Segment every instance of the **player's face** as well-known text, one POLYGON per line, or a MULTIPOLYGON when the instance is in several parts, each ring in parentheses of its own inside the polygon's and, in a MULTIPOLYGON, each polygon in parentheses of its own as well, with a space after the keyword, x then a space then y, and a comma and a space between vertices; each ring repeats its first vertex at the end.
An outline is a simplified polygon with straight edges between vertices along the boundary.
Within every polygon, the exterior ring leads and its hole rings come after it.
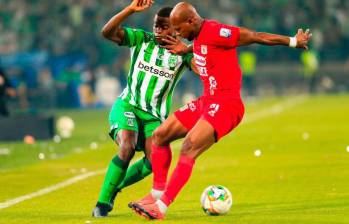
POLYGON ((156 15, 154 19, 154 22, 153 31, 155 35, 156 40, 160 45, 164 44, 162 40, 162 39, 168 35, 173 36, 174 32, 173 28, 171 27, 169 18, 167 17, 161 17, 156 15))
POLYGON ((177 21, 176 19, 172 19, 171 22, 171 24, 176 34, 177 35, 181 36, 181 37, 186 39, 190 41, 194 40, 195 37, 194 32, 194 26, 191 20, 183 21, 177 21))

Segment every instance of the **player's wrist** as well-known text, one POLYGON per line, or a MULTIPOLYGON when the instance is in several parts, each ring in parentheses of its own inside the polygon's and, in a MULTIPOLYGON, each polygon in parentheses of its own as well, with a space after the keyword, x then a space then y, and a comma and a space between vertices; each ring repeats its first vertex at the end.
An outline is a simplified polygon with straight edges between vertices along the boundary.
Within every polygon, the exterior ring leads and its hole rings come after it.
POLYGON ((131 14, 136 12, 136 10, 134 9, 135 8, 130 5, 126 7, 125 10, 129 13, 131 14))
POLYGON ((297 37, 295 36, 293 37, 288 38, 290 39, 289 43, 289 47, 294 48, 298 47, 297 46, 298 40, 297 42, 297 37))

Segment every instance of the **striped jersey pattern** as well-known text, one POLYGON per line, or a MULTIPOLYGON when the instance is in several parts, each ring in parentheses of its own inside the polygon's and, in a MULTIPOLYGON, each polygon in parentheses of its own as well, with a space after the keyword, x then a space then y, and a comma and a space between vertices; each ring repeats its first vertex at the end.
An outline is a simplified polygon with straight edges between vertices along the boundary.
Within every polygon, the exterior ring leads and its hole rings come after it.
POLYGON ((186 65, 189 65, 192 55, 190 54, 183 56, 176 55, 169 53, 166 49, 158 47, 153 34, 137 29, 124 28, 125 32, 124 40, 121 45, 130 47, 131 53, 131 58, 130 69, 128 75, 126 87, 120 96, 123 100, 134 106, 143 110, 163 120, 166 119, 169 113, 172 99, 173 91, 181 76, 186 65))

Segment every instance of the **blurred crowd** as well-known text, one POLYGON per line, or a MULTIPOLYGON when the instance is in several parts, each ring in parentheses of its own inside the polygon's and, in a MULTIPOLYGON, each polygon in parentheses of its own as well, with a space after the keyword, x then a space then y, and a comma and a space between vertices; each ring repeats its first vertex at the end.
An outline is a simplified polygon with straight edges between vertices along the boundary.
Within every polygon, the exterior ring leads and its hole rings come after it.
MULTIPOLYGON (((58 1, 36 0, 0 0, 0 65, 5 68, 6 72, 20 93, 24 95, 20 101, 23 108, 31 101, 36 101, 38 105, 43 104, 50 107, 63 106, 79 107, 100 105, 109 105, 117 95, 126 82, 129 50, 119 48, 101 37, 100 30, 108 19, 128 4, 131 0, 62 0, 58 1), (106 94, 105 88, 110 88, 116 94, 106 94)), ((270 0, 266 1, 254 0, 190 0, 202 16, 216 19, 222 22, 243 26, 259 31, 278 33, 286 35, 294 35, 298 28, 311 28, 314 34, 312 47, 322 61, 345 61, 349 59, 349 0, 270 0)), ((174 6, 178 1, 172 0, 157 0, 152 8, 145 13, 140 13, 127 19, 126 26, 139 27, 151 31, 154 13, 162 6, 174 6)), ((267 62, 272 61, 276 58, 283 61, 299 61, 300 55, 299 50, 284 54, 284 48, 254 47, 253 51, 260 62, 267 62)))

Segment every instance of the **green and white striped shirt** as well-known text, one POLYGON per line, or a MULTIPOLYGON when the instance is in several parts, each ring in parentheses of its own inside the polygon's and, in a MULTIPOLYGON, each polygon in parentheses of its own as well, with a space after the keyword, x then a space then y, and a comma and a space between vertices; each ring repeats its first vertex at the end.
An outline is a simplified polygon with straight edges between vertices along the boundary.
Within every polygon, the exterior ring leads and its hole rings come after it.
POLYGON ((150 33, 140 29, 124 28, 125 34, 123 41, 120 45, 130 47, 131 51, 131 58, 130 69, 128 75, 126 87, 120 96, 123 100, 163 120, 166 119, 169 113, 172 99, 173 91, 181 76, 184 70, 185 66, 190 67, 190 62, 193 56, 192 54, 187 54, 183 56, 172 54, 163 48, 160 48, 156 41, 153 33, 150 33))

